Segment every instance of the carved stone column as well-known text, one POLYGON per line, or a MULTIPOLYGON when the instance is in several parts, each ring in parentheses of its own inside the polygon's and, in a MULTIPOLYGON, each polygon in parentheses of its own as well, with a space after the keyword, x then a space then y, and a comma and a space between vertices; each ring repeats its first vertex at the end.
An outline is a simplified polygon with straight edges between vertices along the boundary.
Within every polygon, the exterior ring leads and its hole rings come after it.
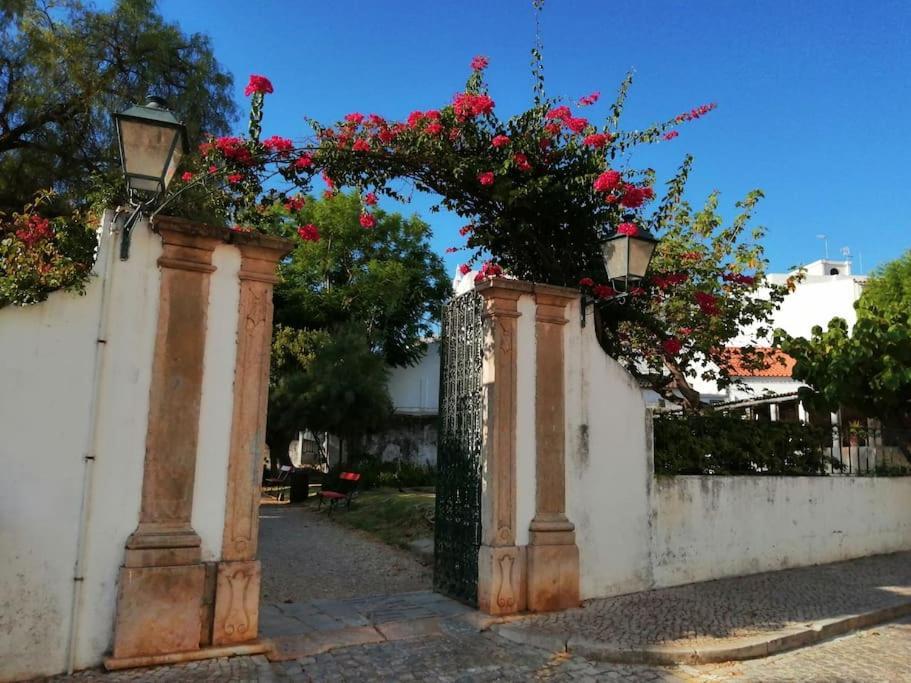
POLYGON ((483 374, 485 408, 484 423, 484 461, 482 509, 482 544, 479 550, 478 606, 481 611, 491 614, 510 614, 525 610, 525 548, 516 546, 516 515, 517 339, 518 300, 522 294, 531 292, 531 284, 507 280, 491 280, 478 285, 477 290, 484 298, 485 328, 483 374))
POLYGON ((564 325, 568 322, 565 307, 578 296, 573 290, 535 284, 536 314, 536 389, 535 405, 536 467, 536 513, 530 525, 530 541, 527 551, 527 606, 530 611, 553 611, 579 605, 579 552, 575 542, 574 526, 565 515, 565 464, 564 325))
POLYGON ((272 289, 277 280, 275 272, 279 260, 291 250, 286 240, 251 234, 235 236, 242 258, 239 276, 240 291, 236 358, 234 376, 234 395, 222 553, 222 561, 218 563, 215 596, 212 642, 216 647, 254 640, 257 636, 260 589, 260 563, 256 560, 259 504, 265 436, 272 326, 272 289))
POLYGON ((164 248, 158 263, 161 269, 159 315, 153 362, 139 526, 127 541, 124 566, 120 574, 113 657, 129 658, 195 650, 199 648, 201 620, 200 609, 204 587, 205 569, 200 560, 200 539, 191 524, 209 289, 213 250, 222 240, 214 229, 202 230, 178 224, 157 226, 164 248))

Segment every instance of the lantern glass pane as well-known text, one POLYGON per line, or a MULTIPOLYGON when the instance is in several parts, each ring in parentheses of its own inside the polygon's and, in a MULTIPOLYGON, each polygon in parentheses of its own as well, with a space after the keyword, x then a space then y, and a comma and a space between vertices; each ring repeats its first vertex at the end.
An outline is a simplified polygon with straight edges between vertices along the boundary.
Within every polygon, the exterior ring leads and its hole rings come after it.
POLYGON ((628 273, 629 249, 629 245, 630 239, 626 236, 621 237, 608 240, 604 245, 603 251, 608 277, 610 280, 621 279, 625 279, 628 273))
MULTIPOLYGON (((180 140, 176 140, 175 143, 174 150, 164 176, 165 189, 169 185, 184 155, 183 148, 180 140)), ((175 131, 175 136, 179 136, 179 131, 175 131)))
POLYGON ((120 130, 124 170, 127 176, 129 185, 133 189, 151 191, 161 191, 165 188, 160 186, 160 179, 169 170, 172 176, 176 166, 172 169, 168 159, 176 138, 179 134, 179 129, 130 120, 120 120, 120 130))
POLYGON ((654 241, 634 238, 630 239, 629 277, 639 279, 645 276, 655 245, 654 241))

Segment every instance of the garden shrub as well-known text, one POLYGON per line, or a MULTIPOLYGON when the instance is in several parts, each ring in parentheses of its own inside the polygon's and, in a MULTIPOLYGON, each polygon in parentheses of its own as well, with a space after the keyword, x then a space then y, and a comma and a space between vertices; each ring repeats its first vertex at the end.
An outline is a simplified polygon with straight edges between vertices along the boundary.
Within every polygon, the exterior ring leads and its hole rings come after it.
POLYGON ((359 487, 364 490, 380 487, 406 488, 434 486, 436 474, 434 466, 427 464, 398 459, 391 461, 384 461, 374 456, 363 455, 353 457, 351 462, 340 465, 334 465, 327 474, 325 486, 330 489, 334 483, 338 481, 339 474, 344 471, 353 471, 362 474, 359 487))
POLYGON ((832 432, 830 428, 799 423, 751 421, 734 415, 714 414, 662 414, 654 418, 654 464, 656 474, 677 475, 823 475, 844 466, 831 456, 832 432))

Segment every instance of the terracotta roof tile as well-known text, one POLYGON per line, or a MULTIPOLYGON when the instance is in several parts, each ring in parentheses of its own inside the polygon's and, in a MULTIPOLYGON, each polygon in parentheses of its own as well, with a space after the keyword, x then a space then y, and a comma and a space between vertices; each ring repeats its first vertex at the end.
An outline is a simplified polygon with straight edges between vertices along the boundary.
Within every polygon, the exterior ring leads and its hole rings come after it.
POLYGON ((766 347, 754 347, 759 351, 763 352, 766 356, 768 361, 768 368, 759 370, 743 367, 741 349, 737 347, 727 347, 726 352, 729 359, 729 366, 731 375, 737 377, 774 377, 787 378, 791 377, 793 368, 796 363, 795 359, 782 351, 766 347))

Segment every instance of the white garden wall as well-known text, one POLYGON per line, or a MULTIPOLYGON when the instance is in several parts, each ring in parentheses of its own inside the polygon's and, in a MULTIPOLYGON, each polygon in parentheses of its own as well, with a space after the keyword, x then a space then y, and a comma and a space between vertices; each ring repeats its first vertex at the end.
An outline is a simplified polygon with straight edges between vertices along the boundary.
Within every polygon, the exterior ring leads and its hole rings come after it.
MULTIPOLYGON (((158 314, 161 242, 145 222, 136 224, 129 261, 117 259, 118 242, 108 213, 103 223, 97 264, 84 296, 55 292, 46 302, 30 307, 0 309, 0 462, 4 469, 0 489, 0 681, 58 673, 68 668, 71 630, 75 632, 74 662, 77 669, 97 665, 111 648, 118 573, 127 537, 135 530, 138 520, 149 403, 151 365, 158 314), (81 598, 73 611, 84 481, 88 481, 81 598), (95 395, 96 360, 100 360, 96 440, 91 444, 92 402, 95 395), (108 309, 106 344, 96 344, 103 307, 108 309), (94 451, 95 460, 87 471, 85 456, 94 451), (103 302, 106 280, 108 296, 103 302)), ((240 261, 236 248, 226 244, 216 249, 211 283, 193 523, 202 540, 202 559, 218 559, 221 553, 238 304, 237 277, 240 261)))
POLYGON ((844 560, 866 555, 911 549, 911 478, 834 477, 653 477, 650 421, 640 388, 620 366, 602 352, 591 326, 580 328, 576 309, 569 312, 570 323, 566 325, 566 433, 567 515, 576 526, 576 541, 580 550, 582 598, 587 599, 716 578, 844 560))

